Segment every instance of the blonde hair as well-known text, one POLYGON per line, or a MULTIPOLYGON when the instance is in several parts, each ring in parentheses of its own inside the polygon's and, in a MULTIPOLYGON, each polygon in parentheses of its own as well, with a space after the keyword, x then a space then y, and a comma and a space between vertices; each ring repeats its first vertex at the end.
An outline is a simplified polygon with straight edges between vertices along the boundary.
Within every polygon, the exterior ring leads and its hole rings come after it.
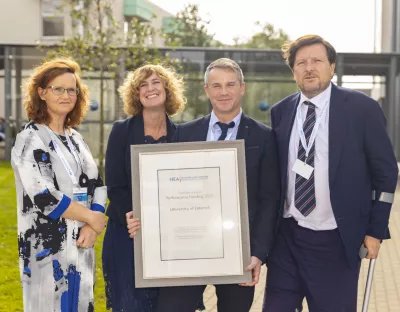
POLYGON ((51 117, 48 112, 46 102, 39 97, 38 90, 39 87, 45 89, 50 81, 51 81, 57 77, 66 73, 72 73, 76 79, 76 86, 79 90, 79 94, 77 96, 77 101, 72 111, 68 113, 64 125, 67 128, 79 125, 83 120, 87 112, 89 105, 89 94, 88 87, 81 81, 80 72, 80 66, 73 60, 66 58, 58 58, 46 62, 35 68, 25 86, 25 94, 24 107, 27 113, 28 119, 40 124, 49 124, 51 117))
POLYGON ((141 114, 143 109, 143 105, 140 102, 139 92, 140 84, 154 73, 159 77, 166 91, 166 101, 165 106, 167 115, 171 116, 182 110, 186 103, 186 98, 184 95, 184 83, 182 77, 179 77, 173 69, 164 67, 165 66, 159 65, 148 64, 142 66, 131 72, 129 72, 123 83, 118 90, 124 106, 124 112, 129 116, 135 116, 141 114))
POLYGON ((242 71, 239 65, 234 61, 228 58, 221 58, 214 61, 207 67, 204 77, 204 82, 206 86, 208 83, 208 77, 211 70, 215 68, 227 69, 236 72, 240 84, 244 84, 244 76, 242 71))

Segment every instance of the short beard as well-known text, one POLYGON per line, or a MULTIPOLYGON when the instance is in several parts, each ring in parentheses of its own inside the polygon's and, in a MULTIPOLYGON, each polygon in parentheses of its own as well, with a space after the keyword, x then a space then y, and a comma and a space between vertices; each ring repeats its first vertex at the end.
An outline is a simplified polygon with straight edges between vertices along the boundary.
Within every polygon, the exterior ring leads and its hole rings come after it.
POLYGON ((303 86, 303 88, 300 88, 301 92, 309 99, 313 98, 318 95, 320 94, 327 89, 330 83, 330 81, 328 84, 321 86, 323 85, 319 84, 314 88, 310 90, 306 90, 303 86))

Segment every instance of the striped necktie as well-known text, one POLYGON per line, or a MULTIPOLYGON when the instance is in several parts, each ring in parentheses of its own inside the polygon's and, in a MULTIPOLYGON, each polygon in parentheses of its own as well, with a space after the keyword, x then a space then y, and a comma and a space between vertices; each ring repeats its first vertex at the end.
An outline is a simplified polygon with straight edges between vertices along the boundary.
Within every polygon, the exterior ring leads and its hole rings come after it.
MULTIPOLYGON (((315 192, 314 173, 314 169, 308 180, 296 173, 295 190, 295 207, 299 210, 302 215, 307 216, 314 210, 316 206, 315 192)), ((307 115, 305 120, 303 124, 303 130, 306 138, 307 146, 310 139, 312 131, 316 122, 315 105, 310 102, 306 101, 303 103, 308 106, 307 115)), ((298 155, 298 159, 306 163, 314 168, 315 141, 310 151, 308 156, 306 160, 306 153, 300 140, 299 144, 298 155)))

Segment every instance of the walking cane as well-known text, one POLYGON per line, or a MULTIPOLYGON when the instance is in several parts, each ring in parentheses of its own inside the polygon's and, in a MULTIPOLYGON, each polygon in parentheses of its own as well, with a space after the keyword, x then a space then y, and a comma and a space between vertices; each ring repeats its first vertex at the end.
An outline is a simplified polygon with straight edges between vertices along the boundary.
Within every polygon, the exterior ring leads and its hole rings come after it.
MULTIPOLYGON (((362 308, 362 312, 368 312, 368 308, 371 291, 372 285, 373 276, 375 267, 376 259, 371 259, 369 265, 367 280, 364 296, 363 304, 362 308)), ((360 249, 360 257, 361 259, 365 258, 368 253, 368 251, 363 245, 360 249)))

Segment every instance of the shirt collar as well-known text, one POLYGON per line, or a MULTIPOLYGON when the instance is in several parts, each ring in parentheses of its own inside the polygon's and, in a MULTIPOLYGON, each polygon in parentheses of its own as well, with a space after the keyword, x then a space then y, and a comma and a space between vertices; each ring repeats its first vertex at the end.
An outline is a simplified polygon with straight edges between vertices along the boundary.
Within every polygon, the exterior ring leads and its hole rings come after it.
MULTIPOLYGON (((211 112, 210 123, 211 127, 215 127, 217 122, 219 122, 219 120, 217 116, 215 115, 214 111, 211 112)), ((228 123, 232 121, 234 121, 235 125, 234 127, 238 127, 237 126, 240 122, 242 114, 242 109, 240 109, 240 112, 230 121, 226 123, 228 123)))
POLYGON ((321 109, 329 102, 331 95, 332 83, 330 83, 328 87, 321 93, 314 97, 310 99, 308 99, 302 92, 301 95, 300 100, 300 104, 304 103, 304 101, 309 101, 314 104, 317 108, 321 109))

